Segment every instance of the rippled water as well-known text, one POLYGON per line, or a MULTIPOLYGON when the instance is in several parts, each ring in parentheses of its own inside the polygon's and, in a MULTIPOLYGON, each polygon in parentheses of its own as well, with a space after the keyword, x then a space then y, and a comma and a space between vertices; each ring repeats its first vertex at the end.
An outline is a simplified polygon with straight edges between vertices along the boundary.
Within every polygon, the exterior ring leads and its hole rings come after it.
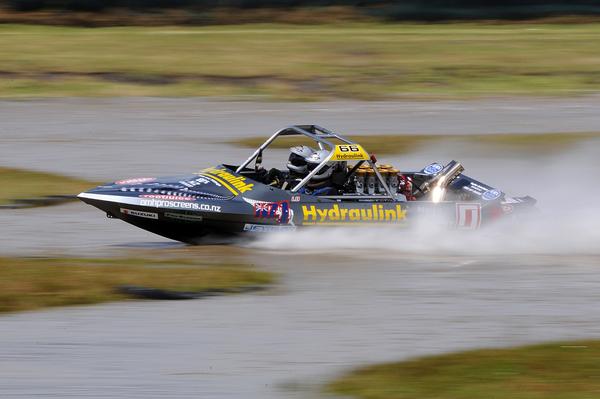
MULTIPOLYGON (((599 261, 597 257, 481 257, 396 256, 392 259, 372 259, 337 254, 329 256, 289 256, 248 251, 239 258, 283 274, 280 286, 265 294, 232 296, 207 300, 172 302, 133 302, 21 314, 0 317, 0 396, 8 398, 41 395, 54 398, 75 397, 105 398, 112 397, 151 398, 311 398, 326 379, 355 365, 483 346, 502 346, 556 339, 596 337, 600 334, 600 315, 596 310, 600 280, 599 261)), ((203 248, 185 250, 196 256, 203 256, 203 248)))
MULTIPOLYGON (((65 173, 96 179, 113 179, 120 176, 154 174, 166 175, 185 172, 226 160, 234 161, 245 158, 250 152, 220 145, 222 141, 247 136, 268 136, 276 130, 289 125, 315 123, 346 134, 409 134, 416 133, 439 134, 571 132, 597 131, 600 125, 600 96, 576 99, 498 99, 471 101, 413 102, 244 103, 207 101, 199 99, 73 99, 22 101, 0 101, 0 162, 5 165, 65 173)), ((421 166, 422 157, 410 157, 401 167, 421 166)), ((456 157, 456 148, 450 154, 443 150, 428 149, 447 158, 456 157)))
MULTIPOLYGON (((0 211, 0 253, 7 254, 185 256, 250 264, 280 274, 280 283, 269 292, 193 301, 137 301, 0 316, 0 394, 1 398, 44 397, 135 398, 309 398, 318 395, 319 384, 350 366, 482 346, 501 346, 555 339, 599 337, 600 315, 596 310, 600 280, 600 238, 595 227, 600 219, 593 176, 598 166, 596 141, 563 152, 522 158, 502 153, 479 154, 471 147, 425 149, 413 155, 390 160, 399 165, 419 166, 424 162, 459 157, 470 174, 514 194, 530 194, 540 199, 540 216, 535 224, 473 236, 457 236, 428 231, 409 235, 380 230, 368 231, 329 230, 290 236, 266 236, 261 240, 226 246, 187 247, 140 230, 79 203, 39 209, 0 211)), ((216 162, 217 158, 241 156, 246 152, 207 142, 214 137, 234 137, 241 127, 254 134, 300 119, 317 119, 325 126, 357 127, 351 133, 364 133, 374 124, 377 132, 392 133, 396 129, 443 133, 461 126, 474 132, 493 120, 494 131, 572 130, 589 130, 600 125, 594 100, 515 102, 391 104, 302 104, 298 109, 285 105, 213 104, 198 100, 76 102, 0 103, 0 146, 3 162, 106 179, 127 170, 127 175, 179 171, 216 162)))

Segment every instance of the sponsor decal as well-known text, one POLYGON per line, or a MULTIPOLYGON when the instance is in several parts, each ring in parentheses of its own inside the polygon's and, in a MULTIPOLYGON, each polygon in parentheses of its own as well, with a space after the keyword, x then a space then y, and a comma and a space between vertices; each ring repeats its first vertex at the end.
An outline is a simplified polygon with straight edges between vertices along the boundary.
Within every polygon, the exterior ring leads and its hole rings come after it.
POLYGON ((221 213, 221 206, 208 204, 201 204, 194 202, 173 201, 169 200, 149 199, 140 199, 140 206, 147 206, 161 208, 174 208, 204 211, 215 212, 221 213))
POLYGON ((437 163, 433 163, 429 165, 422 171, 426 174, 429 175, 434 175, 440 172, 443 168, 443 166, 437 163))
POLYGON ((158 214, 156 213, 143 211, 127 209, 125 208, 120 208, 120 212, 127 215, 135 216, 150 219, 158 219, 158 214))
POLYGON ((331 158, 332 161, 337 161, 360 160, 370 160, 368 153, 360 145, 356 144, 347 144, 345 145, 336 145, 331 158))
POLYGON ((135 178, 117 181, 116 180, 115 184, 120 185, 131 185, 140 184, 153 181, 157 179, 155 178, 143 177, 141 178, 135 178))
POLYGON ((181 196, 173 195, 150 194, 149 194, 145 194, 140 196, 141 198, 145 198, 162 199, 167 200, 186 201, 191 201, 195 200, 194 198, 181 196))
POLYGON ((469 185, 464 186, 463 189, 470 192, 480 196, 484 193, 490 189, 474 182, 470 182, 469 185))
POLYGON ((293 217, 293 211, 291 210, 289 201, 285 200, 276 202, 272 202, 260 201, 243 197, 244 201, 252 205, 254 209, 254 216, 260 218, 276 219, 277 223, 290 223, 293 217))
POLYGON ((481 223, 481 204, 477 203, 456 203, 456 228, 463 230, 470 230, 479 228, 481 223))
POLYGON ((392 207, 387 207, 381 204, 373 204, 372 206, 364 207, 341 206, 335 203, 334 205, 325 207, 312 205, 302 205, 303 217, 303 222, 306 224, 347 222, 396 222, 406 219, 406 214, 407 210, 402 208, 398 203, 392 207))
POLYGON ((253 205, 254 209, 254 216, 260 218, 265 218, 276 219, 278 223, 288 223, 290 220, 290 206, 289 201, 281 201, 279 202, 257 202, 253 205))
POLYGON ((201 215, 197 215, 192 213, 179 213, 165 212, 164 215, 165 217, 175 219, 187 221, 200 222, 204 219, 201 215))
POLYGON ((481 195, 482 199, 489 201, 495 200, 497 199, 501 196, 501 192, 500 191, 495 189, 491 189, 486 191, 481 195))
POLYGON ((207 174, 207 177, 217 180, 218 182, 222 184, 234 194, 243 193, 253 190, 254 184, 250 183, 246 183, 246 178, 242 176, 237 176, 231 173, 224 169, 208 168, 203 170, 200 174, 202 175, 207 174))
POLYGON ((296 229, 296 226, 282 225, 270 225, 250 224, 245 224, 243 230, 247 232, 267 232, 288 231, 292 231, 296 229))
POLYGON ((191 188, 195 187, 196 186, 203 185, 211 183, 213 183, 219 186, 221 185, 213 179, 209 179, 205 177, 200 177, 192 180, 183 181, 179 181, 179 183, 186 187, 191 188))
POLYGON ((291 198, 291 202, 300 202, 301 198, 301 196, 299 195, 293 195, 291 198))

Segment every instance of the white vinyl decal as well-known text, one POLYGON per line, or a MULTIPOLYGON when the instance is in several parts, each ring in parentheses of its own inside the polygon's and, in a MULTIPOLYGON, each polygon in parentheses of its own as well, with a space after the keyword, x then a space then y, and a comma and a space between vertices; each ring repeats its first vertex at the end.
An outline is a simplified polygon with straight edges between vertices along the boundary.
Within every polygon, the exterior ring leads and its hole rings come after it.
POLYGON ((481 223, 481 204, 477 203, 456 203, 456 228, 465 230, 478 229, 481 223))
POLYGON ((288 231, 292 231, 296 229, 296 226, 282 225, 270 225, 250 224, 244 224, 244 231, 251 232, 273 232, 288 231))
POLYGON ((153 212, 149 212, 143 211, 133 210, 124 208, 120 208, 120 212, 124 214, 134 216, 151 219, 158 219, 158 214, 153 212))
POLYGON ((140 206, 148 206, 160 208, 175 208, 195 210, 199 210, 213 212, 221 212, 221 206, 217 205, 205 204, 200 204, 193 202, 171 201, 167 200, 145 199, 140 199, 140 206))
POLYGON ((221 212, 221 205, 216 205, 192 202, 187 198, 183 201, 175 201, 150 198, 143 198, 114 195, 87 193, 85 192, 78 195, 78 198, 82 198, 115 203, 142 206, 149 206, 157 208, 169 208, 182 209, 197 210, 213 212, 221 212))
POLYGON ((133 185, 142 184, 148 182, 154 181, 157 179, 153 178, 147 177, 144 177, 140 178, 135 178, 116 181, 115 184, 120 185, 133 185))

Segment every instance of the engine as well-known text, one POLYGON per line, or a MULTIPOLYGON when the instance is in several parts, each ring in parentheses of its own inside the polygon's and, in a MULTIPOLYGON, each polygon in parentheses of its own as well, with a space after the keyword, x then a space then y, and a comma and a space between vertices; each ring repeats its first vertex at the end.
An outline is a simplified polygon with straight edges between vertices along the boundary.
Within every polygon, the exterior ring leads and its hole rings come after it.
MULTIPOLYGON (((371 195, 378 194, 386 194, 386 190, 377 178, 375 170, 367 164, 362 164, 357 170, 354 177, 354 191, 358 194, 367 194, 371 195)), ((385 164, 377 166, 377 170, 389 188, 393 193, 397 193, 404 189, 406 179, 401 175, 399 170, 390 165, 385 164)))

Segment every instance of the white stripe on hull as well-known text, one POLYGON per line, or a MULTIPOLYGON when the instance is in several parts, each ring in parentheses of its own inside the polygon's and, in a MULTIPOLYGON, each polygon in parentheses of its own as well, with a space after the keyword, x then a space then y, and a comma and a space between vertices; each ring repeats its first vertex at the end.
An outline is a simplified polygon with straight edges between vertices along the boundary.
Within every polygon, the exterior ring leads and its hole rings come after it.
POLYGON ((89 193, 83 192, 78 195, 77 198, 82 198, 107 202, 123 204, 136 205, 140 205, 141 198, 112 195, 100 194, 89 193))

